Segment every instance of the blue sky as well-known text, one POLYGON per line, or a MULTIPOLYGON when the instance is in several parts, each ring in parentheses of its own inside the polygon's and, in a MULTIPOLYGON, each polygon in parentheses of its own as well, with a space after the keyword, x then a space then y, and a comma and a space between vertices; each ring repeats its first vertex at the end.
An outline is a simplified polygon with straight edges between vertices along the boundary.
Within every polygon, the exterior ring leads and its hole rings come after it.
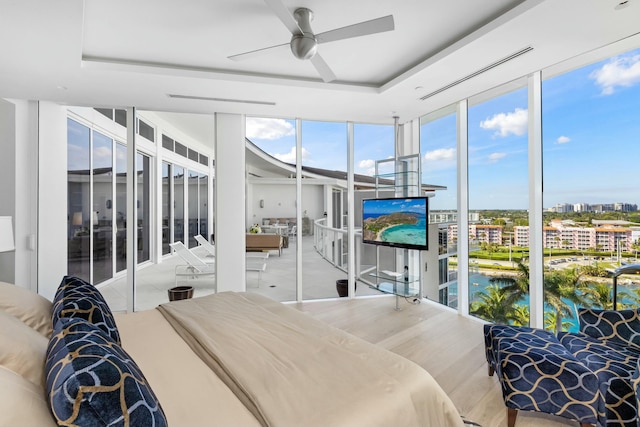
POLYGON ((386 214, 394 212, 413 212, 421 214, 425 214, 426 206, 424 199, 410 199, 382 199, 366 201, 365 213, 370 214, 386 214))
MULTIPOLYGON (((543 149, 544 207, 550 207, 560 203, 606 203, 623 202, 640 204, 638 185, 640 181, 640 49, 632 51, 543 81, 543 149)), ((469 108, 469 205, 471 209, 528 209, 527 89, 523 88, 469 108)), ((449 115, 421 127, 421 147, 423 182, 449 187, 447 191, 439 191, 431 201, 431 209, 456 209, 456 154, 455 115, 449 115)), ((303 121, 302 125, 303 165, 346 171, 346 124, 303 121)), ((268 153, 287 162, 295 162, 295 121, 247 118, 247 137, 268 153)), ((375 160, 393 157, 393 126, 356 125, 355 130, 355 173, 373 174, 375 160)))

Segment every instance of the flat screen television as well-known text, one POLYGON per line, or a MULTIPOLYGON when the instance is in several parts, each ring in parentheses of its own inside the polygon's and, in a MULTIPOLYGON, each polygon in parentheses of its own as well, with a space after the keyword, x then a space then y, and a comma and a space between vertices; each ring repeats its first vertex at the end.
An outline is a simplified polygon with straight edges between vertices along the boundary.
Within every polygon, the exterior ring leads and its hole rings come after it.
POLYGON ((364 199, 362 203, 362 234, 364 243, 410 249, 428 250, 428 197, 407 197, 405 198, 388 198, 364 199))

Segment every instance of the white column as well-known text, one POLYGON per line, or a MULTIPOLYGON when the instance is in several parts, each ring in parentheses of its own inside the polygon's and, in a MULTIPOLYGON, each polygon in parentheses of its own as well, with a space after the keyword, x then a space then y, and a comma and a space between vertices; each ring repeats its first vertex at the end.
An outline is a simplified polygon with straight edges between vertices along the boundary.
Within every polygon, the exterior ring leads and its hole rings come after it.
POLYGON ((300 119, 296 119, 296 202, 296 219, 298 226, 296 236, 296 302, 302 302, 303 297, 302 292, 302 208, 302 131, 302 122, 300 119))
POLYGON ((348 257, 347 261, 348 281, 348 292, 349 298, 355 298, 355 281, 356 277, 355 258, 355 228, 354 214, 355 212, 354 199, 354 126, 353 122, 347 122, 347 140, 348 144, 347 155, 347 212, 349 213, 347 219, 347 239, 348 257))
POLYGON ((126 295, 127 312, 132 312, 135 310, 136 300, 135 296, 136 292, 135 282, 136 282, 138 248, 137 227, 138 222, 137 213, 137 187, 136 183, 137 179, 136 164, 136 136, 135 129, 136 109, 132 107, 127 109, 127 178, 126 182, 127 194, 127 207, 126 211, 127 225, 126 234, 127 242, 126 246, 127 260, 127 279, 125 291, 126 295))
POLYGON ((543 219, 542 215, 543 209, 542 176, 542 112, 541 89, 541 72, 537 72, 529 76, 528 83, 528 108, 529 120, 528 124, 529 188, 529 217, 530 237, 529 260, 530 323, 530 327, 542 328, 544 324, 543 249, 543 219))
POLYGON ((469 315, 469 250, 468 229, 469 225, 468 180, 468 102, 466 99, 458 103, 457 114, 458 143, 457 148, 457 164, 458 174, 457 191, 458 217, 457 221, 458 233, 458 312, 464 315, 469 315))
POLYGON ((245 253, 246 255, 245 221, 246 202, 245 197, 245 115, 215 113, 216 125, 215 155, 216 163, 216 188, 215 192, 216 220, 216 277, 217 291, 246 291, 245 253))
POLYGON ((63 276, 67 274, 67 207, 60 208, 61 201, 66 204, 67 196, 67 112, 66 108, 52 103, 40 102, 38 114, 39 151, 38 178, 38 238, 37 242, 38 260, 38 292, 49 300, 53 298, 63 276))

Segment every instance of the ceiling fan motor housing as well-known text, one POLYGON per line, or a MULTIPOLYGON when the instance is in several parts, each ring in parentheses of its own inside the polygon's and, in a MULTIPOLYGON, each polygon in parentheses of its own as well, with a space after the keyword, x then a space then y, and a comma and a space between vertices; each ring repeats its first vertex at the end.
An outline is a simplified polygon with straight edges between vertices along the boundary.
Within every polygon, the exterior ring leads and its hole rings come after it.
POLYGON ((317 41, 310 24, 313 19, 313 13, 310 9, 304 8, 299 8, 295 10, 293 15, 297 22, 302 34, 293 34, 290 44, 292 52, 296 58, 303 60, 311 59, 317 53, 317 41))
POLYGON ((307 60, 312 58, 316 54, 317 50, 317 41, 314 35, 309 33, 305 33, 300 35, 294 35, 291 40, 290 44, 291 50, 295 57, 302 60, 307 60))

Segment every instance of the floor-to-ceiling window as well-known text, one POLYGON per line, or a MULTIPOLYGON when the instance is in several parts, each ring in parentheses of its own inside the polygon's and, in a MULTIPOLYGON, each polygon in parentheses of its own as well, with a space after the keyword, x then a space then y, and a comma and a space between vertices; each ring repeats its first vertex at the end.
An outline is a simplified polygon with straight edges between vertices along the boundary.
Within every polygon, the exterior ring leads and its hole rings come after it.
MULTIPOLYGON (((385 162, 376 172, 376 163, 382 160, 395 158, 394 125, 388 125, 354 124, 354 150, 353 163, 355 189, 354 190, 354 224, 357 231, 355 242, 355 252, 356 272, 362 280, 375 284, 378 280, 370 274, 376 271, 386 269, 395 270, 395 249, 362 243, 362 200, 380 197, 394 197, 393 189, 376 191, 376 174, 381 175, 380 179, 383 183, 392 179, 390 173, 393 173, 393 162, 385 162)), ((356 295, 378 294, 377 290, 372 290, 360 283, 356 290, 356 295)))
POLYGON ((290 301, 296 299, 296 264, 297 236, 301 231, 301 226, 297 222, 296 177, 296 124, 295 120, 249 117, 246 121, 246 136, 249 142, 247 149, 247 198, 246 229, 249 234, 253 231, 264 233, 281 235, 285 245, 280 256, 277 251, 269 251, 269 257, 266 261, 264 275, 259 270, 262 262, 255 252, 248 253, 246 262, 248 267, 246 274, 247 291, 262 293, 279 301, 290 301))
POLYGON ((126 269, 126 232, 127 192, 126 188, 127 172, 127 153, 125 145, 118 143, 116 146, 116 154, 115 158, 116 166, 116 176, 115 174, 116 185, 115 221, 116 226, 115 233, 116 244, 115 251, 116 273, 126 269))
POLYGON ((430 248, 430 252, 437 251, 437 257, 431 256, 437 260, 437 265, 431 265, 431 273, 424 282, 424 293, 427 298, 438 301, 442 304, 456 308, 458 304, 458 274, 457 249, 458 237, 457 222, 459 209, 457 199, 457 139, 458 135, 456 108, 452 106, 422 117, 420 121, 420 151, 422 159, 422 181, 424 185, 438 186, 430 200, 430 231, 438 232, 438 248, 430 248), (432 272, 437 267, 437 276, 432 272))
MULTIPOLYGON (((81 123, 82 119, 73 117, 67 120, 68 132, 67 150, 68 154, 68 213, 69 217, 68 232, 68 273, 98 284, 107 281, 126 269, 127 243, 126 239, 127 221, 126 217, 127 205, 127 150, 123 142, 118 142, 115 137, 108 135, 101 129, 92 128, 92 122, 81 123)), ((138 262, 150 260, 150 157, 138 152, 138 204, 139 220, 138 225, 139 247, 138 262)), ((119 121, 125 120, 118 114, 119 121)), ((124 133, 124 127, 120 131, 124 133)))
POLYGON ((137 216, 138 222, 137 226, 138 246, 138 255, 137 259, 139 263, 150 260, 151 240, 151 208, 150 201, 151 191, 150 193, 151 177, 150 160, 149 156, 137 152, 136 158, 137 186, 137 216))
POLYGON ((68 187, 68 238, 67 246, 68 254, 68 274, 79 277, 90 278, 91 236, 91 218, 90 199, 91 195, 89 174, 91 169, 91 128, 71 119, 67 119, 67 128, 68 150, 67 149, 68 187))
POLYGON ((185 213, 184 205, 185 185, 185 171, 183 167, 173 165, 173 193, 174 197, 173 202, 174 219, 173 228, 174 231, 173 236, 173 241, 175 242, 179 241, 184 243, 185 229, 185 219, 184 221, 185 213))
MULTIPOLYGON (((345 217, 348 213, 346 207, 346 198, 342 196, 347 190, 345 183, 334 183, 323 179, 304 178, 302 188, 302 221, 300 229, 302 236, 302 299, 309 299, 337 297, 336 280, 347 279, 346 273, 338 268, 325 268, 332 265, 344 265, 348 254, 345 217), (315 225, 344 230, 344 232, 335 232, 315 225), (319 255, 317 249, 321 246, 325 262, 319 255)), ((324 178, 329 170, 347 172, 347 123, 308 121, 302 121, 301 162, 304 172, 314 173, 324 178)))
POLYGON ((208 240, 210 240, 208 224, 208 207, 209 201, 208 197, 209 191, 209 178, 208 174, 204 174, 200 173, 198 176, 199 185, 198 186, 198 195, 199 217, 199 233, 208 240))
POLYGON ((165 255, 170 253, 171 234, 172 230, 171 215, 172 212, 171 205, 173 190, 171 183, 171 165, 166 162, 162 162, 162 205, 161 223, 162 231, 162 254, 165 255))
POLYGON ((92 216, 93 276, 93 282, 98 283, 113 277, 112 230, 113 203, 112 205, 113 185, 113 140, 101 133, 94 130, 92 134, 93 138, 92 155, 92 216))
POLYGON ((486 93, 470 99, 468 113, 468 187, 469 213, 478 216, 469 221, 469 230, 464 233, 459 232, 460 238, 469 238, 469 265, 479 270, 469 273, 469 310, 471 314, 496 323, 529 324, 529 298, 528 243, 520 242, 516 245, 514 239, 515 226, 527 226, 529 205, 528 192, 528 91, 525 85, 523 88, 488 97, 486 93))
POLYGON ((188 190, 188 233, 188 247, 192 248, 198 245, 194 237, 199 234, 199 222, 198 218, 200 210, 198 200, 199 191, 198 188, 200 175, 195 171, 189 169, 187 182, 188 190))
MULTIPOLYGON (((571 71, 544 79, 542 84, 543 130, 544 229, 542 238, 544 249, 545 328, 552 330, 577 330, 576 307, 612 308, 612 281, 606 273, 625 263, 636 263, 639 234, 636 225, 639 221, 638 206, 640 202, 637 184, 640 180, 638 161, 640 155, 640 48, 571 71)), ((621 277, 617 308, 636 307, 639 301, 640 287, 633 277, 621 277)))

